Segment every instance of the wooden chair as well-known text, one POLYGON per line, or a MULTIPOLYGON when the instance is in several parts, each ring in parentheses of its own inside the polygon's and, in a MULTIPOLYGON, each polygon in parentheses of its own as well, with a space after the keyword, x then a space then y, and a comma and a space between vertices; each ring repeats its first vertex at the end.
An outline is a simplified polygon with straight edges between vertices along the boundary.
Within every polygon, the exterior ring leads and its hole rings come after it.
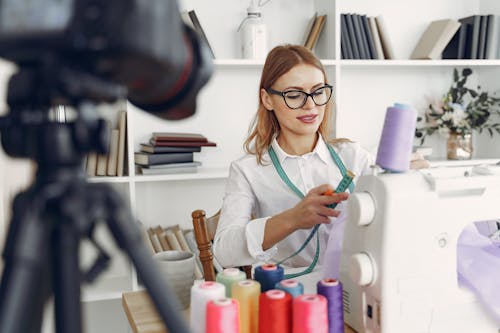
MULTIPOLYGON (((211 249, 211 245, 215 235, 220 214, 220 210, 212 216, 207 218, 204 210, 196 210, 192 212, 193 226, 197 245, 199 250, 199 257, 202 265, 205 281, 215 281, 215 272, 213 264, 213 254, 211 249)), ((251 266, 244 266, 239 268, 245 272, 248 279, 251 279, 251 266)))

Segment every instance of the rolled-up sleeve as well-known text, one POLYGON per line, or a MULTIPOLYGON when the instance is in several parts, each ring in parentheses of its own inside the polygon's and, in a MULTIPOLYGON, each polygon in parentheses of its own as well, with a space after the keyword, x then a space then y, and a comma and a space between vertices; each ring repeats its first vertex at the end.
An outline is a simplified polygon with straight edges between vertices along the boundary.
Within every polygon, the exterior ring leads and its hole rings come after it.
POLYGON ((276 251, 276 246, 265 251, 261 248, 264 237, 265 226, 269 217, 258 218, 252 220, 252 213, 254 210, 256 200, 248 179, 237 164, 234 161, 231 166, 221 213, 214 241, 214 255, 223 267, 250 265, 260 261, 268 261, 276 251))

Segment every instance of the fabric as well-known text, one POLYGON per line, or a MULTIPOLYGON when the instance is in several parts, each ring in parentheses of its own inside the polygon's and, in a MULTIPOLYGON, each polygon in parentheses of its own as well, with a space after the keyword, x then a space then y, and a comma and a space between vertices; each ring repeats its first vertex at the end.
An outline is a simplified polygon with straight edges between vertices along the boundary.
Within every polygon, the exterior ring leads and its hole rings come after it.
MULTIPOLYGON (((309 234, 311 230, 297 230, 270 249, 263 251, 262 246, 266 222, 271 217, 295 206, 300 200, 297 196, 280 178, 266 153, 264 157, 264 165, 258 165, 255 155, 246 155, 231 164, 229 177, 214 243, 214 254, 224 267, 248 265, 260 262, 276 262, 287 257, 301 246, 309 234), (257 218, 251 220, 252 215, 257 218)), ((301 156, 290 155, 283 151, 274 138, 272 145, 286 174, 300 191, 307 193, 313 188, 323 184, 329 184, 335 188, 343 177, 331 156, 324 140, 320 137, 313 151, 301 156)), ((353 171, 357 176, 369 173, 370 167, 374 162, 374 157, 358 144, 349 142, 336 144, 334 147, 347 169, 353 171)), ((317 242, 311 242, 301 253, 285 262, 287 266, 296 267, 308 266, 314 256, 317 242)), ((336 232, 335 218, 331 218, 332 223, 321 225, 318 230, 320 238, 321 263, 330 232, 336 232)), ((336 209, 345 210, 345 203, 340 203, 336 209)))
POLYGON ((466 287, 474 293, 498 325, 500 325, 500 285, 498 277, 500 277, 500 247, 494 241, 480 232, 480 225, 485 222, 476 222, 467 226, 462 232, 459 238, 457 248, 457 269, 459 285, 466 287))

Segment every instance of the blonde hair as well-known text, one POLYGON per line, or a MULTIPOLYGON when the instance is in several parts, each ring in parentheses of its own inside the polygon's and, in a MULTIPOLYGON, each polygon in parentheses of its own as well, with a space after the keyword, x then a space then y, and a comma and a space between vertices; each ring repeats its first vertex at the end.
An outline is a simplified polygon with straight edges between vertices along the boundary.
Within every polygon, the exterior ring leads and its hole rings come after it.
MULTIPOLYGON (((328 83, 325 69, 318 58, 308 49, 299 45, 287 45, 276 46, 269 53, 267 57, 263 69, 259 89, 259 104, 257 112, 251 124, 249 131, 249 135, 244 143, 244 148, 247 153, 255 155, 259 164, 263 164, 262 158, 270 145, 274 135, 280 130, 280 125, 274 113, 267 110, 263 104, 260 95, 261 89, 268 89, 283 75, 296 66, 300 64, 304 64, 311 65, 319 69, 323 74, 325 83, 328 83)), ((334 139, 330 138, 332 126, 331 121, 332 116, 331 101, 325 105, 325 112, 323 120, 320 125, 318 131, 326 141, 333 144, 348 141, 347 139, 334 139)))

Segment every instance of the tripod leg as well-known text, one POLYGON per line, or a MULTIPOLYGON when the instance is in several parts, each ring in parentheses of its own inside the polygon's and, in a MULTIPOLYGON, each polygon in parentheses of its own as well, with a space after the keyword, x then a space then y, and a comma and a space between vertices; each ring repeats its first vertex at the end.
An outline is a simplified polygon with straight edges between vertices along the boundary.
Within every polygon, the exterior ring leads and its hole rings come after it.
POLYGON ((81 276, 79 266, 79 235, 71 223, 63 221, 57 227, 54 233, 52 241, 52 248, 54 267, 53 287, 55 299, 56 332, 61 333, 69 332, 78 333, 82 331, 81 315, 80 286, 81 276))
POLYGON ((13 216, 9 229, 3 255, 5 264, 0 287, 0 332, 7 333, 28 332, 40 332, 43 313, 43 306, 51 291, 48 284, 50 268, 49 252, 49 229, 39 218, 40 206, 36 197, 32 193, 26 192, 17 196, 13 208, 13 216))
POLYGON ((175 295, 171 290, 167 282, 163 279, 160 271, 154 262, 148 249, 145 244, 139 228, 119 195, 111 188, 106 186, 107 190, 103 190, 98 188, 106 184, 95 184, 96 193, 102 193, 107 194, 103 201, 110 213, 107 224, 119 247, 123 249, 131 260, 135 267, 139 276, 143 282, 169 332, 182 333, 188 333, 190 331, 179 310, 181 307, 175 295))

